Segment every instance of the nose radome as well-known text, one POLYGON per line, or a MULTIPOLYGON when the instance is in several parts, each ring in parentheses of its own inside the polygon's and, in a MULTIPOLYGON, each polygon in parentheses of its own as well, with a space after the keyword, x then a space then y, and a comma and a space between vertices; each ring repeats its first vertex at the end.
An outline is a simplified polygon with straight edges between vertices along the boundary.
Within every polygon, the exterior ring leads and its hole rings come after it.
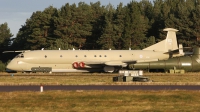
POLYGON ((6 69, 11 70, 17 70, 18 66, 16 65, 18 64, 11 61, 6 67, 6 69))

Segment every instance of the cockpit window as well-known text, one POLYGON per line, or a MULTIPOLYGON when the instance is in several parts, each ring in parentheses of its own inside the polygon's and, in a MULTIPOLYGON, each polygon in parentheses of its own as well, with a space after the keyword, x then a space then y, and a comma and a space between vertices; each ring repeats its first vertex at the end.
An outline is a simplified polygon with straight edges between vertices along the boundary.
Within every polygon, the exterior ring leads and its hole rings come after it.
POLYGON ((18 54, 20 55, 15 56, 15 58, 24 58, 24 55, 22 54, 18 54))
POLYGON ((24 56, 25 55, 21 54, 21 58, 24 58, 24 56))

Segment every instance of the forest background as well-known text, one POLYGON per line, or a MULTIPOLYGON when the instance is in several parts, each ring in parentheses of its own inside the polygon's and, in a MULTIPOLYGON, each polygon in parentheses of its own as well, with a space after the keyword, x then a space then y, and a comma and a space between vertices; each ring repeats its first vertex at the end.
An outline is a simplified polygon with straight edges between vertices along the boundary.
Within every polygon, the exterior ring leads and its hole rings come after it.
POLYGON ((127 49, 131 48, 132 50, 145 48, 166 38, 166 32, 162 32, 164 28, 173 28, 178 29, 177 35, 178 43, 183 45, 185 47, 190 47, 199 46, 200 40, 200 0, 156 0, 152 3, 147 0, 143 0, 139 2, 132 1, 126 5, 120 3, 115 9, 111 3, 103 7, 100 2, 87 4, 83 2, 79 2, 77 6, 76 4, 69 5, 69 3, 63 4, 63 6, 59 9, 52 6, 47 7, 42 11, 37 11, 32 14, 21 27, 16 37, 13 38, 13 34, 11 33, 7 23, 0 24, 0 71, 5 71, 5 65, 17 54, 13 53, 1 53, 4 51, 27 50, 38 50, 42 48, 47 49, 61 49, 65 50, 75 48, 75 49, 90 50, 112 49, 117 50, 127 49))

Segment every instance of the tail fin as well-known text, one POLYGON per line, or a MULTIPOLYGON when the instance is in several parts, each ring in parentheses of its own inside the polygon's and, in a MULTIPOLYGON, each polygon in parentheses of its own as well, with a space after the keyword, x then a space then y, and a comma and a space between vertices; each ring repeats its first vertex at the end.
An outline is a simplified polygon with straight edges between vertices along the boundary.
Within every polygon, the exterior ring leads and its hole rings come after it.
POLYGON ((166 28, 162 31, 167 31, 167 35, 166 39, 160 42, 150 46, 142 50, 149 50, 158 51, 167 52, 175 50, 179 49, 178 48, 176 34, 176 33, 178 30, 171 28, 166 28))

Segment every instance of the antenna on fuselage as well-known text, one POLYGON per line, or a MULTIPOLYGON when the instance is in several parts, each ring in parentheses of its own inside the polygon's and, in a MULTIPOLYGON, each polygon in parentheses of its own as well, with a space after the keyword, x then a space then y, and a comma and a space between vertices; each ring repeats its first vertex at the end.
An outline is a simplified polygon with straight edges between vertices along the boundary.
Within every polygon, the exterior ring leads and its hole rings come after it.
POLYGON ((73 50, 75 50, 74 47, 73 50))
POLYGON ((59 50, 61 50, 60 47, 59 50))
POLYGON ((44 50, 44 48, 40 49, 43 50, 44 50))

